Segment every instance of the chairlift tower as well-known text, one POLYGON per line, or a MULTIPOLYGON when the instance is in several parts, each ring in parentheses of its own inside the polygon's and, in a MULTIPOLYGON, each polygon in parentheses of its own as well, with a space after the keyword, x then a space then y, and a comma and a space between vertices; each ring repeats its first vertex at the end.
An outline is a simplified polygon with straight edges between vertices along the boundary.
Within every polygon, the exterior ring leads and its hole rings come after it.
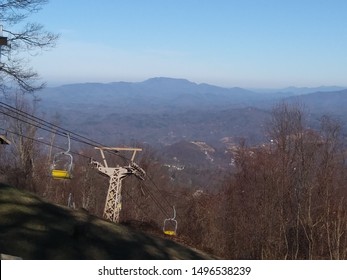
POLYGON ((135 154, 143 149, 137 148, 96 147, 95 149, 99 150, 102 158, 103 164, 97 161, 93 160, 91 162, 98 171, 104 175, 109 176, 109 187, 106 199, 103 216, 106 219, 118 223, 119 221, 120 212, 122 207, 121 196, 122 182, 127 176, 134 175, 141 180, 144 180, 145 171, 134 162, 135 154), (104 153, 105 150, 114 151, 126 151, 133 152, 131 159, 130 164, 126 166, 109 167, 104 153))

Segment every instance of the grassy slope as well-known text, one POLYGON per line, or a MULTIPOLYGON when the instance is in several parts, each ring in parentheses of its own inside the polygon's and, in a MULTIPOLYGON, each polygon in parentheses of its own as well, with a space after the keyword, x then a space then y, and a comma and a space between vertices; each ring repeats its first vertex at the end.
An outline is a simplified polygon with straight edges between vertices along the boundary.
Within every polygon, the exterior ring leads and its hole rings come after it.
POLYGON ((83 211, 76 211, 46 202, 42 199, 32 194, 24 192, 6 185, 0 184, 0 252, 28 259, 204 259, 210 257, 169 240, 156 237, 99 219, 83 211))

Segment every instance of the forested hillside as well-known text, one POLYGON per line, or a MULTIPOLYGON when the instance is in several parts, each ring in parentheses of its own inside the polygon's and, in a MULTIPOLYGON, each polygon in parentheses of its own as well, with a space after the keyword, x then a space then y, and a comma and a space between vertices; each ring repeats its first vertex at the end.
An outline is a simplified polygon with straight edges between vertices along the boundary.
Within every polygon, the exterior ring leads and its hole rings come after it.
POLYGON ((262 4, 251 10, 244 2, 201 5, 171 5, 137 1, 136 8, 125 0, 121 6, 110 1, 78 7, 78 1, 2 0, 0 7, 0 252, 28 259, 192 259, 209 258, 205 254, 223 259, 347 259, 347 125, 347 92, 345 82, 345 35, 341 33, 345 8, 338 3, 314 6, 293 1, 273 7, 262 4), (34 68, 36 62, 50 81, 59 84, 69 81, 113 81, 122 77, 133 80, 154 75, 188 76, 198 80, 210 79, 222 84, 265 85, 312 84, 315 88, 253 89, 234 87, 228 88, 176 78, 156 77, 139 82, 79 83, 47 87, 34 68), (47 58, 35 60, 36 56, 55 47, 58 51, 47 58), (53 28, 55 32, 47 31, 36 19, 53 28), (48 3, 47 15, 38 13, 48 3), (65 38, 57 45, 59 36, 61 29, 65 38), (321 20, 332 15, 332 20, 321 20), (322 82, 332 86, 319 86, 322 82))
MULTIPOLYGON (((146 173, 144 182, 133 176, 125 178, 123 182, 120 222, 138 228, 161 233, 164 221, 173 216, 173 206, 177 214, 177 241, 224 259, 345 259, 347 255, 347 224, 345 146, 341 123, 328 116, 320 117, 318 130, 307 125, 308 116, 300 106, 281 103, 273 108, 268 120, 264 125, 264 137, 268 141, 251 146, 241 138, 231 143, 229 137, 223 140, 229 159, 225 162, 221 161, 213 168, 202 165, 198 167, 193 164, 205 160, 213 162, 218 151, 202 141, 191 141, 165 151, 166 158, 172 158, 177 148, 182 150, 181 162, 168 163, 153 147, 139 143, 133 145, 142 147, 143 151, 136 156, 135 161, 146 173)), ((91 159, 101 161, 100 157, 92 147, 99 145, 72 133, 71 138, 78 142, 85 141, 73 149, 74 165, 72 180, 55 180, 49 175, 54 153, 67 148, 67 138, 61 127, 46 128, 47 122, 40 124, 28 119, 28 114, 20 113, 29 110, 28 103, 23 102, 21 112, 8 107, 2 109, 7 121, 7 138, 12 144, 1 146, 1 180, 15 187, 32 192, 52 202, 77 208, 84 208, 92 215, 102 218, 108 187, 108 178, 101 176, 90 163, 91 159), (36 137, 43 126, 47 138, 36 137)), ((128 166, 129 155, 119 153, 107 155, 112 166, 128 166)))

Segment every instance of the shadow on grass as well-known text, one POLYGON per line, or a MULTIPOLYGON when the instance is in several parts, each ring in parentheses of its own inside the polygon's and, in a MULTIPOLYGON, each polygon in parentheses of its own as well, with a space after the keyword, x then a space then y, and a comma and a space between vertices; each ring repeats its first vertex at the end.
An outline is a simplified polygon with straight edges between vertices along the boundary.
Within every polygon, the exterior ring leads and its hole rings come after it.
POLYGON ((0 184, 0 252, 17 256, 26 259, 92 259, 200 259, 205 259, 210 257, 178 244, 172 241, 151 236, 138 231, 132 230, 124 226, 114 224, 95 217, 83 211, 78 211, 48 203, 33 194, 23 192, 6 185, 0 184))

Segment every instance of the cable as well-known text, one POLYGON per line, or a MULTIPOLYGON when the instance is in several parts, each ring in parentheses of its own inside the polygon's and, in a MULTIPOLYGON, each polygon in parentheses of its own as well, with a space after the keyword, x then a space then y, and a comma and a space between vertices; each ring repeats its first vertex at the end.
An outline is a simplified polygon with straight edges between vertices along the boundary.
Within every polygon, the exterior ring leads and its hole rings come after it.
MULTIPOLYGON (((27 118, 40 124, 50 128, 51 129, 55 128, 56 130, 60 130, 71 135, 73 135, 82 139, 89 141, 88 145, 93 145, 90 143, 93 143, 102 146, 102 144, 90 139, 86 137, 73 132, 69 130, 63 128, 57 125, 51 123, 40 118, 23 111, 12 106, 2 102, 0 102, 0 106, 6 108, 6 109, 16 113, 27 118)), ((81 142, 81 140, 77 140, 75 141, 81 142)))
POLYGON ((92 146, 96 146, 93 144, 96 144, 102 146, 102 144, 75 133, 71 131, 67 130, 56 125, 34 116, 13 107, 2 102, 0 102, 0 107, 1 107, 20 116, 21 116, 37 123, 39 125, 24 120, 2 111, 1 113, 10 117, 26 123, 34 126, 43 130, 60 135, 61 136, 66 136, 67 133, 71 135, 75 135, 75 137, 70 137, 77 142, 92 146), (81 140, 77 138, 76 137, 78 137, 86 140, 88 141, 81 140))
MULTIPOLYGON (((42 119, 32 115, 28 113, 2 102, 0 102, 0 107, 26 118, 39 124, 39 125, 31 123, 7 113, 1 111, 1 113, 10 117, 18 120, 46 131, 65 137, 67 133, 76 137, 69 137, 74 141, 95 147, 96 146, 105 146, 98 142, 78 134, 54 124, 48 122, 42 119), (80 140, 79 138, 84 139, 86 140, 80 140), (43 126, 47 128, 43 128, 43 126)), ((117 154, 117 151, 111 151, 107 150, 107 152, 118 156, 129 162, 131 160, 123 156, 117 154)))
POLYGON ((150 216, 146 213, 145 212, 141 206, 139 206, 139 205, 135 200, 130 194, 131 193, 127 192, 123 187, 123 190, 128 197, 130 197, 130 198, 133 202, 138 208, 139 209, 142 211, 145 216, 150 216))
MULTIPOLYGON (((151 191, 150 189, 146 184, 142 182, 142 187, 146 190, 150 197, 158 208, 164 215, 164 217, 169 217, 168 213, 166 211, 159 201, 151 191)), ((1 129, 6 131, 9 133, 19 136, 23 137, 36 142, 42 144, 53 147, 58 149, 65 150, 65 149, 56 145, 53 145, 44 141, 39 140, 28 136, 23 135, 19 133, 2 128, 0 128, 1 129)), ((167 200, 161 193, 158 187, 155 183, 153 179, 148 175, 147 176, 158 191, 161 196, 163 197, 167 204, 171 207, 170 203, 167 200)), ((148 216, 145 212, 135 201, 128 192, 125 191, 127 194, 133 201, 140 210, 144 212, 144 214, 148 216)), ((86 158, 90 160, 90 157, 74 152, 71 151, 71 155, 72 154, 86 158)))
MULTIPOLYGON (((55 130, 56 131, 52 130, 46 129, 36 124, 32 123, 31 123, 20 118, 14 116, 10 114, 6 113, 2 111, 1 112, 2 114, 12 118, 20 121, 24 123, 28 124, 37 128, 39 128, 48 132, 51 132, 57 134, 61 136, 65 136, 65 134, 63 134, 55 130)), ((1 108, 1 104, 0 106, 1 108)))
MULTIPOLYGON (((54 124, 48 122, 44 120, 7 104, 0 101, 0 107, 15 114, 25 118, 31 121, 31 122, 18 117, 12 115, 3 111, 0 112, 7 116, 30 125, 48 132, 57 134, 65 137, 68 132, 71 139, 77 142, 85 144, 91 146, 95 147, 95 143, 99 146, 105 146, 100 143, 84 136, 78 134, 54 124)), ((42 144, 54 147, 59 149, 64 150, 64 149, 58 146, 26 136, 12 131, 7 132, 18 135, 24 137, 42 144)), ((156 197, 152 194, 149 188, 143 184, 147 190, 150 196, 158 207, 167 217, 167 213, 163 207, 159 202, 156 197)), ((164 197, 152 178, 147 174, 147 177, 155 187, 159 193, 159 194, 170 207, 172 207, 168 200, 164 197)), ((130 163, 131 161, 130 159, 118 154, 114 151, 106 150, 106 151, 116 155, 130 163)), ((81 156, 87 158, 91 158, 84 155, 74 152, 70 153, 81 156)))
MULTIPOLYGON (((104 146, 104 145, 96 141, 90 139, 84 136, 78 134, 46 121, 14 107, 0 101, 0 107, 4 108, 21 116, 35 122, 39 124, 39 125, 26 121, 22 119, 1 111, 1 113, 10 117, 18 120, 46 131, 52 133, 58 134, 58 135, 66 137, 65 134, 69 133, 71 140, 91 146, 95 147, 95 143, 98 146, 104 146), (81 140, 70 135, 74 135, 80 138, 87 140, 88 141, 81 140), (42 127, 41 125, 48 128, 48 129, 42 127), (52 128, 54 126, 55 130, 52 128)), ((132 161, 128 158, 119 154, 118 155, 118 151, 114 151, 106 150, 106 152, 110 153, 119 157, 126 161, 128 164, 132 161)))
MULTIPOLYGON (((42 144, 49 146, 51 146, 58 149, 62 150, 66 150, 66 149, 52 144, 47 142, 43 141, 27 136, 21 134, 16 132, 7 130, 8 129, 1 128, 0 129, 12 134, 23 137, 28 139, 39 143, 42 144)), ((89 159, 91 158, 87 156, 76 152, 70 151, 70 153, 75 155, 79 156, 89 159)))
MULTIPOLYGON (((36 117, 28 113, 22 111, 0 101, 0 107, 1 107, 11 112, 21 116, 30 120, 39 124, 37 124, 30 122, 18 117, 12 115, 1 110, 0 113, 17 120, 36 127, 45 131, 66 137, 66 133, 73 134, 71 135, 76 135, 81 138, 89 141, 89 142, 79 139, 75 137, 70 137, 72 140, 91 146, 95 147, 94 143, 99 145, 97 146, 104 146, 104 145, 95 141, 75 133, 69 130, 67 130, 56 125, 50 123, 42 119, 36 117), (51 128, 54 127, 55 129, 51 128)), ((132 162, 130 159, 124 156, 117 154, 117 151, 106 150, 107 152, 117 156, 124 160, 128 163, 132 162)))
POLYGON ((147 185, 142 182, 142 184, 143 188, 147 191, 149 195, 157 206, 161 211, 164 215, 166 217, 168 217, 168 214, 164 208, 158 200, 152 193, 148 187, 147 185))
POLYGON ((163 199, 164 197, 165 202, 172 208, 173 207, 169 201, 168 201, 164 195, 162 195, 161 191, 157 185, 151 177, 151 175, 150 177, 147 173, 147 176, 148 178, 155 187, 161 196, 163 199))
MULTIPOLYGON (((44 128, 39 125, 35 124, 9 114, 2 111, 0 111, 0 113, 1 113, 12 118, 17 120, 35 127, 43 130, 49 132, 65 137, 66 137, 66 134, 64 133, 59 132, 55 130, 49 129, 44 128)), ((84 141, 82 141, 74 137, 70 137, 71 139, 76 141, 82 143, 92 146, 94 146, 84 141)), ((1 104, 0 106, 1 108, 1 104)), ((22 136, 24 136, 23 134, 22 136)))

